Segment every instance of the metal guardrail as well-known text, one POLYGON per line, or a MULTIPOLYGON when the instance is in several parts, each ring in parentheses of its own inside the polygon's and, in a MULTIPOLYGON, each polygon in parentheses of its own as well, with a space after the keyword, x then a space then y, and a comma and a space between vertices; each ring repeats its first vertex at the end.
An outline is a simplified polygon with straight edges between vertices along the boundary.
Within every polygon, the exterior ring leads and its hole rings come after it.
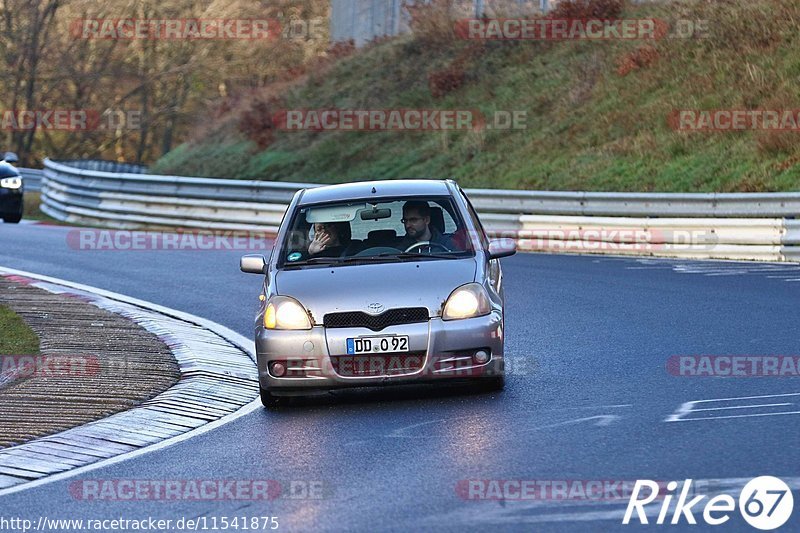
POLYGON ((23 180, 25 190, 37 192, 41 190, 41 186, 43 177, 43 170, 39 169, 18 168, 23 180))
POLYGON ((469 193, 476 208, 487 212, 529 214, 552 214, 596 216, 681 217, 792 217, 800 215, 800 193, 622 193, 496 190, 490 189, 471 189, 469 193))
MULTIPOLYGON (((146 174, 148 170, 146 166, 140 165, 100 160, 71 160, 62 162, 73 167, 88 170, 109 172, 126 173, 146 174)), ((44 169, 38 169, 24 168, 20 167, 18 170, 23 178, 25 190, 36 192, 41 191, 42 181, 44 177, 44 169)))
POLYGON ((72 167, 84 170, 118 173, 139 174, 147 174, 148 170, 147 166, 143 165, 104 160, 61 160, 62 163, 72 167))
MULTIPOLYGON (((532 250, 705 258, 784 261, 800 259, 800 221, 793 220, 800 212, 800 193, 601 193, 467 189, 468 194, 490 234, 514 238, 522 250, 532 250)), ((124 229, 178 227, 217 230, 276 231, 292 195, 299 189, 320 186, 315 184, 253 181, 153 175, 140 171, 128 172, 128 167, 115 162, 102 171, 98 162, 53 161, 46 159, 42 191, 42 211, 57 219, 77 223, 88 223, 124 229)))

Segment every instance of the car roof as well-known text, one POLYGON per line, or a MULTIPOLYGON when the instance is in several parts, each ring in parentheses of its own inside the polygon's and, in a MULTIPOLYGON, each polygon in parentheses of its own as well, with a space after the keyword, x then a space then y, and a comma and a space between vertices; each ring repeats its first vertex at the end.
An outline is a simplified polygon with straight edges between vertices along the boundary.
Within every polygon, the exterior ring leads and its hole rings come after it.
POLYGON ((328 202, 369 199, 373 198, 377 199, 407 196, 450 196, 450 191, 446 180, 410 179, 397 180, 367 181, 317 187, 305 189, 298 205, 305 205, 328 202))

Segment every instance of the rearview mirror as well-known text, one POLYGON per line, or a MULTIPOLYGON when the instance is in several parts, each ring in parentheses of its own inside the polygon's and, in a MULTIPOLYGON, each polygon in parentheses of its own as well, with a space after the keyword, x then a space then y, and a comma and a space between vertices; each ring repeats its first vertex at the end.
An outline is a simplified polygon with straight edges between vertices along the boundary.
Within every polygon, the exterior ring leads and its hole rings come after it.
POLYGON ((12 152, 5 152, 4 157, 4 161, 8 162, 13 164, 18 162, 18 158, 16 154, 12 152))
POLYGON ((240 270, 245 273, 264 274, 266 263, 266 261, 263 255, 250 254, 240 258, 240 270))
POLYGON ((492 240, 489 244, 489 259, 497 259, 514 255, 517 252, 516 241, 509 238, 504 238, 506 239, 492 240))
POLYGON ((391 216, 391 209, 385 208, 378 209, 362 210, 360 213, 360 220, 376 220, 390 218, 391 216))

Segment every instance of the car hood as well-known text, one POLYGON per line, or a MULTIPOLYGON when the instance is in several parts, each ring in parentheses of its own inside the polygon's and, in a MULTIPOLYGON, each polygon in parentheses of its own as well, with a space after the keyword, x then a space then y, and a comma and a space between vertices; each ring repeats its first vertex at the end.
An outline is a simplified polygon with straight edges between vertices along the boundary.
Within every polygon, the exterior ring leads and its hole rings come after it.
POLYGON ((311 313, 316 324, 321 324, 325 314, 334 312, 359 311, 376 314, 392 308, 411 307, 427 307, 430 316, 440 316, 443 303, 456 287, 474 281, 476 270, 476 258, 453 260, 428 260, 409 262, 310 268, 277 272, 275 282, 277 294, 291 296, 301 302, 311 313), (381 304, 383 309, 370 308, 370 304, 381 304))

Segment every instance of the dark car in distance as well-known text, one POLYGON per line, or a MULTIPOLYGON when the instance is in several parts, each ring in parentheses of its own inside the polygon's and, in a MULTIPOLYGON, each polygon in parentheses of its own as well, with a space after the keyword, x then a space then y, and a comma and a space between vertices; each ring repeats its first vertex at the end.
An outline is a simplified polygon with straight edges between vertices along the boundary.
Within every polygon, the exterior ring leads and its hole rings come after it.
POLYGON ((0 217, 7 223, 18 223, 22 219, 23 213, 23 197, 24 193, 23 184, 23 180, 18 170, 6 160, 0 162, 0 217))

